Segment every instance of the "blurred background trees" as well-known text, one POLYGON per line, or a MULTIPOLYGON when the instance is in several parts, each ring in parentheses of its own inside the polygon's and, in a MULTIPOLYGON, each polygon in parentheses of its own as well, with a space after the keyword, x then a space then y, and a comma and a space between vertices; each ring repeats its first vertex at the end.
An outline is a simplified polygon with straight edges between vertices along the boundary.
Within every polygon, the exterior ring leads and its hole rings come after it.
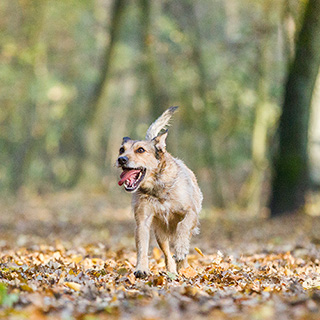
MULTIPOLYGON (((270 187, 270 160, 277 149, 277 137, 276 128, 282 105, 287 68, 295 53, 295 39, 300 29, 306 2, 298 0, 205 0, 198 2, 187 0, 180 1, 76 0, 61 1, 43 0, 5 0, 0 2, 0 149, 0 186, 2 193, 30 190, 41 193, 73 188, 100 189, 113 199, 120 191, 116 183, 119 172, 113 167, 122 137, 143 138, 148 125, 165 109, 171 105, 181 106, 169 134, 168 148, 174 155, 183 159, 196 173, 205 197, 205 204, 209 206, 247 209, 254 214, 266 205, 270 187)), ((311 134, 313 159, 316 164, 319 142, 311 134)), ((316 115, 320 104, 315 101, 312 115, 316 115)), ((315 183, 318 171, 313 164, 312 170, 315 183)))
POLYGON ((285 92, 282 112, 279 123, 279 150, 274 163, 274 176, 272 184, 272 192, 270 205, 272 217, 290 212, 294 212, 304 207, 307 192, 310 187, 309 158, 308 153, 309 135, 310 111, 312 98, 317 77, 319 72, 320 60, 320 1, 316 0, 310 0, 305 11, 303 22, 297 41, 294 60, 289 70, 285 88, 285 92))

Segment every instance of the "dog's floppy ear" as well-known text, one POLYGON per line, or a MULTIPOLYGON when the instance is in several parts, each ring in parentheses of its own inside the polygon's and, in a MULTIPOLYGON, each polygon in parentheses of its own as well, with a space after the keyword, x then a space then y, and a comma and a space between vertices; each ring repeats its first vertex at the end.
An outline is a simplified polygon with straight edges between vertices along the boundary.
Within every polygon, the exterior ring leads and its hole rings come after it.
POLYGON ((128 137, 123 137, 122 145, 123 144, 127 142, 128 141, 132 139, 128 137))
POLYGON ((151 140, 154 141, 155 148, 159 151, 165 152, 166 148, 166 137, 167 139, 168 130, 166 130, 164 131, 159 133, 158 136, 151 140))

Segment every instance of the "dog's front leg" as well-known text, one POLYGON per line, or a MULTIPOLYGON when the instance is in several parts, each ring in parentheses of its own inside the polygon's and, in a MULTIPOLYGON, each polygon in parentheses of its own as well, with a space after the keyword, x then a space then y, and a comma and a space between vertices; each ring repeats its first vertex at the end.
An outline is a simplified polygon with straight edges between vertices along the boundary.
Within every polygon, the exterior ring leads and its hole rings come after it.
POLYGON ((151 210, 149 212, 147 207, 142 207, 135 211, 136 227, 136 231, 135 236, 137 252, 137 263, 136 270, 133 274, 138 278, 143 278, 148 276, 148 252, 150 236, 150 230, 153 218, 153 214, 151 210))

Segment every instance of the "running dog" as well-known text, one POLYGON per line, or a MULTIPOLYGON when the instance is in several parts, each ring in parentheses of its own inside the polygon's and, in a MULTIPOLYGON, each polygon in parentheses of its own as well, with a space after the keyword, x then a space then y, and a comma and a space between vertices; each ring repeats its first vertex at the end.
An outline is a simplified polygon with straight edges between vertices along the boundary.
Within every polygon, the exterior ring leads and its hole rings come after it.
POLYGON ((198 233, 198 215, 201 209, 203 197, 194 174, 182 161, 173 157, 166 149, 167 126, 171 117, 178 107, 170 107, 150 126, 144 140, 133 140, 128 137, 124 137, 120 148, 116 165, 123 170, 120 176, 119 185, 123 185, 126 191, 133 193, 132 203, 136 222, 136 231, 135 236, 137 251, 137 265, 134 273, 137 278, 143 278, 148 276, 148 251, 151 227, 153 229, 159 246, 164 254, 167 271, 175 274, 181 268, 187 267, 187 255, 189 251, 191 235, 198 233), (174 255, 170 255, 170 242, 173 247, 174 255))

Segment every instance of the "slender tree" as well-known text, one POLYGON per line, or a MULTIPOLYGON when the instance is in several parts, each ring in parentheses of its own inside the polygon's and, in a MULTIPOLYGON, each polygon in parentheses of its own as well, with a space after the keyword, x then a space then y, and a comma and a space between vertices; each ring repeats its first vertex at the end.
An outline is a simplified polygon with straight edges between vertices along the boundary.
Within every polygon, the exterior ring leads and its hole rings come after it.
POLYGON ((152 11, 152 1, 146 0, 139 0, 141 11, 140 17, 141 25, 141 30, 142 48, 144 56, 144 67, 143 71, 146 76, 147 82, 147 93, 149 97, 151 114, 153 118, 157 117, 159 113, 159 108, 166 109, 169 102, 168 93, 159 74, 159 65, 156 60, 154 49, 154 37, 152 33, 152 19, 151 15, 152 11))
POLYGON ((214 108, 218 108, 219 103, 215 97, 214 103, 210 102, 208 98, 208 90, 213 84, 209 78, 206 65, 204 59, 200 26, 196 12, 196 6, 194 2, 189 0, 180 3, 181 11, 180 17, 176 17, 177 21, 180 25, 182 31, 188 35, 189 43, 191 50, 190 61, 193 65, 198 77, 195 83, 196 91, 203 103, 203 109, 201 112, 193 114, 194 119, 202 120, 199 125, 205 136, 204 150, 203 151, 206 157, 206 164, 211 168, 210 173, 212 176, 212 189, 215 194, 215 206, 222 208, 226 207, 225 193, 223 191, 224 187, 223 180, 221 176, 222 169, 218 159, 218 155, 216 139, 216 130, 212 125, 211 121, 214 108))
POLYGON ((285 89, 285 93, 282 111, 279 124, 279 149, 274 162, 274 170, 270 203, 271 215, 273 217, 289 213, 293 213, 302 208, 305 203, 305 195, 309 186, 308 153, 308 132, 310 109, 312 95, 319 69, 320 61, 320 0, 309 0, 305 12, 302 27, 297 40, 294 60, 290 66, 285 89))
POLYGON ((71 152, 74 158, 74 165, 70 174, 70 178, 62 184, 66 187, 72 187, 76 185, 81 177, 83 169, 83 164, 86 157, 85 138, 86 129, 93 125, 94 120, 97 115, 99 107, 99 103, 110 77, 110 72, 115 46, 118 40, 124 13, 127 6, 127 0, 114 0, 112 9, 110 26, 108 30, 110 37, 109 43, 106 47, 101 59, 100 71, 98 77, 93 85, 84 109, 80 112, 76 108, 75 110, 71 108, 69 117, 74 117, 74 118, 64 132, 61 141, 61 150, 65 152, 71 152))

